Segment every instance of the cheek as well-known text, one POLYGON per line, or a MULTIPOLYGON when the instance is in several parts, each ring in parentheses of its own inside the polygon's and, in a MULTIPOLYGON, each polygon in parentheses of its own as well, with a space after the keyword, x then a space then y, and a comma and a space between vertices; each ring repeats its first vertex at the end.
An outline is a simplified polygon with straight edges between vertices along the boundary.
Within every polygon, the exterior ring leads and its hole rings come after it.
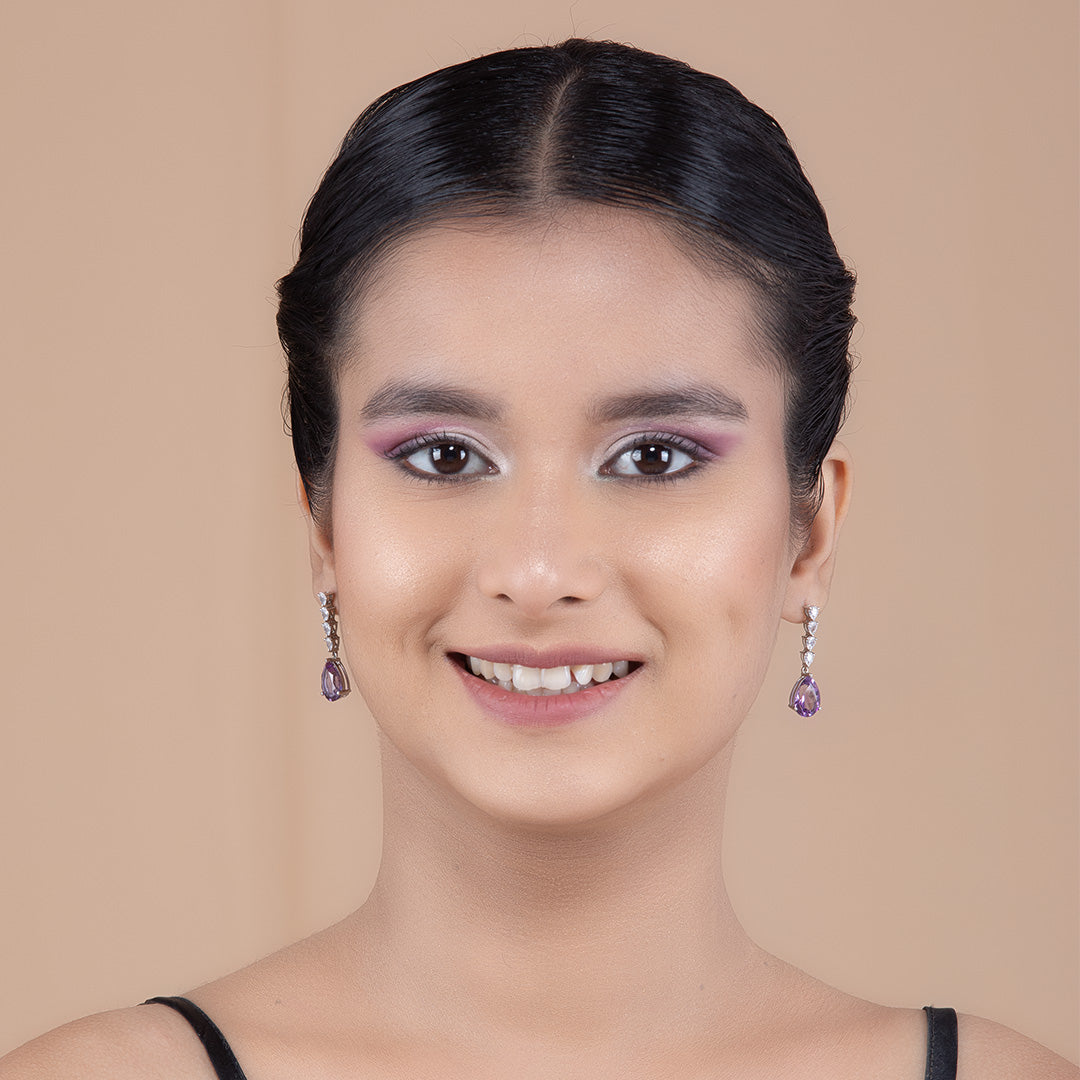
POLYGON ((777 611, 788 571, 788 503, 785 485, 764 483, 759 486, 725 491, 715 498, 711 494, 686 506, 672 505, 648 527, 636 527, 625 563, 631 568, 638 586, 686 605, 688 612, 729 612, 732 617, 745 608, 747 614, 777 611))
POLYGON ((402 654, 422 640, 435 621, 450 608, 462 589, 462 568, 467 562, 468 537, 448 519, 446 503, 421 489, 415 497, 380 490, 379 483, 364 483, 365 477, 346 465, 335 477, 334 510, 334 559, 345 646, 352 642, 363 650, 363 665, 377 664, 376 658, 402 654))
POLYGON ((649 531, 638 531, 631 557, 623 561, 628 568, 628 592, 636 597, 644 615, 660 630, 667 659, 689 692, 701 694, 726 714, 748 709, 764 677, 778 630, 789 570, 788 533, 788 505, 786 482, 730 493, 727 499, 692 513, 673 512, 649 531))

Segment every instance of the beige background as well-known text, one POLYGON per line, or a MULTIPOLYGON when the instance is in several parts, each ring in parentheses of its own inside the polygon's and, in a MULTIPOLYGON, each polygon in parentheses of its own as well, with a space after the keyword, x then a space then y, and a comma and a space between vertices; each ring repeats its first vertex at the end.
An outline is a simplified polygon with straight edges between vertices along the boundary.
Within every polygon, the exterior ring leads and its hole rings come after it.
POLYGON ((0 643, 0 1049, 75 1015, 180 990, 244 963, 341 915, 362 899, 377 867, 378 794, 370 721, 357 700, 332 708, 317 697, 322 648, 279 407, 283 371, 273 328, 273 280, 288 268, 301 209, 350 120, 380 90, 490 48, 580 34, 632 41, 724 75, 782 120, 827 206, 841 250, 860 274, 857 397, 847 436, 858 463, 858 487, 833 601, 823 616, 818 665, 827 711, 802 723, 783 706, 797 663, 797 634, 786 631, 768 683, 741 738, 727 850, 734 900, 761 943, 847 990, 898 1005, 948 1004, 1005 1022, 1077 1057, 1077 16, 1072 0, 754 0, 621 0, 358 3, 345 0, 142 0, 21 4, 6 0, 0 41, 4 124, 2 284, 4 509, 0 643))

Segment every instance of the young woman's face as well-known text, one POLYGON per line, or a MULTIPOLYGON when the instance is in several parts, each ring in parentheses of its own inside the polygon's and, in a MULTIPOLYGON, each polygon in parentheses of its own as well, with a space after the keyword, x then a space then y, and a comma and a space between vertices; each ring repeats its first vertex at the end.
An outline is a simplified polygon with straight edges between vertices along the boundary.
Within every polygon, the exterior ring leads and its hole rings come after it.
POLYGON ((399 767, 501 819, 555 826, 588 822, 679 784, 726 747, 759 691, 782 613, 816 597, 796 596, 783 439, 783 391, 776 361, 765 353, 755 331, 752 298, 741 283, 705 272, 676 248, 658 226, 632 212, 578 208, 544 223, 432 227, 410 238, 383 266, 356 316, 351 358, 340 380, 340 428, 332 493, 332 544, 313 529, 316 587, 337 593, 343 649, 355 683, 394 748, 399 767))

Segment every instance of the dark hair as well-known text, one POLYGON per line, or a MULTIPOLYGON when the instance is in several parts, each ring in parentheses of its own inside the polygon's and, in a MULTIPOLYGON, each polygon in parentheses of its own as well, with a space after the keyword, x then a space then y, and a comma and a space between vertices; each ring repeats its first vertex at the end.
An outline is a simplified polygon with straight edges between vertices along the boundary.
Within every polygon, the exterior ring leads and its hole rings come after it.
POLYGON ((337 427, 336 375, 365 276, 389 245, 425 223, 463 216, 527 215, 553 203, 584 202, 640 209, 670 226, 672 234, 710 263, 748 279, 761 294, 763 327, 780 362, 786 388, 785 451, 796 526, 806 528, 818 507, 821 463, 843 419, 849 379, 854 279, 837 254, 824 212, 779 124, 727 82, 672 59, 614 43, 571 39, 560 45, 506 50, 445 68, 390 91, 369 106, 353 125, 306 210, 296 265, 279 283, 278 331, 288 360, 287 401, 295 455, 314 516, 329 525, 329 500, 337 427))

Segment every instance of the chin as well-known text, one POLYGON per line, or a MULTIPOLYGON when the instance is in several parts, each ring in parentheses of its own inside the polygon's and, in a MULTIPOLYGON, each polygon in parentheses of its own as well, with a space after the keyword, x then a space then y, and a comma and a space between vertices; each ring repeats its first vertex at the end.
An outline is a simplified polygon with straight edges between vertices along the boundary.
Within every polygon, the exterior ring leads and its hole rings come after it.
POLYGON ((613 797, 614 793, 577 793, 569 797, 554 797, 548 792, 529 797, 527 793, 516 793, 515 798, 476 800, 472 804, 494 822, 505 828, 535 832, 539 834, 568 836, 594 830, 605 825, 614 825, 620 817, 628 813, 634 799, 613 797))
POLYGON ((658 711, 652 703, 614 716, 603 715, 552 728, 521 728, 444 710, 440 723, 409 723, 407 717, 441 715, 433 701, 369 701, 386 745, 383 758, 385 794, 402 810, 417 805, 449 821, 479 813, 478 823, 548 833, 570 833, 637 823, 681 803, 694 787, 694 799, 724 792, 723 775, 737 724, 733 715, 716 715, 704 702, 681 700, 678 707, 658 711))
POLYGON ((627 825, 640 826, 641 818, 655 817, 664 805, 681 802, 688 784, 702 783, 720 793, 724 784, 713 776, 717 768, 723 769, 728 756, 724 746, 709 754, 685 762, 656 772, 659 754, 649 762, 629 761, 624 757, 606 762, 577 759, 571 764, 564 758, 546 763, 516 761, 515 767, 493 772, 488 761, 483 768, 453 777, 444 775, 441 782, 492 822, 508 828, 553 835, 570 835, 627 825))

